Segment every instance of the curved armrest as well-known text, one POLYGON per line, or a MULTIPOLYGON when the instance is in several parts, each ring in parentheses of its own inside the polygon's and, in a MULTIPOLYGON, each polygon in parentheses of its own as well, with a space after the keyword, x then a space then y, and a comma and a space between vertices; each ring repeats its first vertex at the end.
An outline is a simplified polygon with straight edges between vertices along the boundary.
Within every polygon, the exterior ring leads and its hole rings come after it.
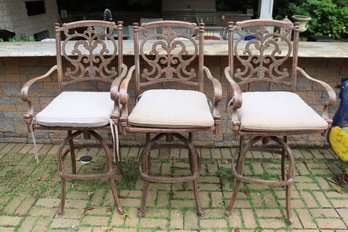
POLYGON ((135 71, 135 67, 134 65, 130 67, 128 73, 126 77, 121 83, 121 85, 119 89, 119 101, 122 107, 121 112, 121 120, 122 122, 126 122, 128 119, 128 88, 129 82, 131 79, 133 75, 134 69, 135 71))
POLYGON ((122 64, 122 70, 120 74, 114 79, 111 85, 110 92, 110 96, 111 98, 114 102, 114 109, 112 113, 111 118, 116 124, 120 115, 119 110, 120 112, 119 101, 119 89, 122 81, 126 76, 128 68, 127 67, 125 64, 122 64))
POLYGON ((209 69, 205 66, 203 66, 203 70, 206 74, 207 78, 212 82, 214 89, 214 95, 212 107, 212 111, 214 119, 221 119, 221 116, 218 107, 218 103, 221 101, 222 97, 222 88, 221 84, 217 79, 213 77, 209 69))
POLYGON ((328 107, 334 105, 336 102, 336 94, 332 87, 328 84, 322 81, 316 79, 312 77, 308 74, 301 68, 297 67, 297 71, 298 71, 306 78, 317 83, 321 84, 326 90, 328 94, 328 99, 324 105, 322 112, 322 116, 323 118, 331 123, 331 121, 329 118, 328 111, 328 107))
POLYGON ((54 65, 48 72, 41 76, 34 78, 31 79, 25 83, 21 90, 20 97, 23 102, 27 102, 28 104, 28 112, 23 116, 27 124, 30 124, 33 117, 34 108, 33 110, 33 108, 31 99, 29 95, 29 90, 32 84, 33 84, 37 81, 48 77, 49 76, 55 71, 59 68, 58 67, 57 65, 54 65))
POLYGON ((234 110, 240 108, 242 105, 242 98, 240 86, 233 80, 230 74, 230 68, 228 67, 226 67, 224 71, 225 73, 226 78, 230 84, 230 88, 228 88, 226 106, 226 110, 227 108, 228 107, 232 107, 234 110))

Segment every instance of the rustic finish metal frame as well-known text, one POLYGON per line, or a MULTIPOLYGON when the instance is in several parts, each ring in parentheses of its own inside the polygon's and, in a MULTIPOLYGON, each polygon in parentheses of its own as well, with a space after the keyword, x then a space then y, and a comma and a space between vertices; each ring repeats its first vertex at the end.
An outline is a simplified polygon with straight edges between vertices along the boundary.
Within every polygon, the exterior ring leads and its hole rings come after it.
POLYGON ((285 86, 292 92, 296 92, 297 78, 297 71, 305 78, 321 85, 327 91, 328 99, 324 105, 322 113, 322 117, 327 121, 330 127, 332 121, 328 115, 328 107, 334 104, 336 100, 336 96, 334 90, 325 82, 312 78, 302 69, 298 65, 298 52, 299 30, 298 24, 289 23, 273 20, 248 20, 234 24, 232 22, 228 24, 229 50, 229 63, 225 70, 225 75, 230 84, 228 93, 227 106, 231 108, 232 112, 232 128, 235 135, 240 137, 239 151, 236 165, 233 159, 232 168, 236 181, 236 185, 225 215, 230 215, 231 213, 242 183, 260 184, 270 186, 285 186, 286 206, 286 212, 289 223, 292 223, 291 206, 290 202, 291 186, 294 181, 295 173, 295 161, 291 150, 287 142, 287 136, 292 135, 319 133, 325 134, 327 131, 317 130, 309 130, 285 131, 281 130, 263 131, 249 131, 241 129, 241 123, 238 118, 237 111, 242 105, 241 86, 257 82, 266 82, 278 84, 285 86), (252 150, 258 150, 270 152, 281 155, 281 180, 266 180, 247 177, 243 176, 243 169, 246 153, 252 150), (258 141, 262 141, 262 146, 272 140, 281 148, 258 147, 254 146, 258 141), (292 57, 291 65, 290 69, 284 68, 283 64, 292 57), (253 40, 244 41, 245 36, 253 40), (293 32, 293 42, 289 39, 293 32), (248 141, 244 140, 247 137, 252 138, 248 141), (286 160, 288 160, 288 166, 286 169, 286 160))
POLYGON ((58 174, 61 179, 61 196, 60 213, 63 214, 65 202, 66 180, 82 180, 101 179, 105 178, 109 179, 114 200, 120 213, 124 212, 116 190, 115 177, 115 168, 112 162, 112 153, 104 139, 95 131, 100 129, 109 130, 110 126, 109 124, 99 127, 59 127, 45 126, 33 123, 34 115, 34 111, 32 99, 29 93, 30 87, 35 83, 49 77, 55 72, 57 72, 58 82, 58 87, 61 93, 69 85, 81 82, 92 81, 102 82, 110 84, 110 96, 115 102, 113 112, 111 118, 117 128, 118 124, 119 115, 118 98, 118 92, 119 84, 126 75, 127 71, 127 67, 123 63, 122 31, 123 27, 121 21, 116 23, 96 20, 75 21, 61 25, 55 24, 56 40, 57 63, 44 75, 31 79, 22 87, 21 94, 21 100, 28 103, 28 112, 23 116, 27 125, 29 131, 40 130, 66 130, 68 135, 60 144, 58 155, 58 174), (86 148, 100 146, 105 150, 107 172, 103 173, 83 174, 77 174, 75 151, 77 149, 86 148), (87 138, 94 137, 100 144, 74 144, 73 139, 81 134, 84 134, 87 138), (69 153, 71 157, 72 169, 72 173, 67 173, 64 169, 64 159, 69 153), (94 31, 95 27, 101 27, 105 28, 105 32, 100 32, 94 31), (114 39, 114 32, 117 32, 118 39, 114 39), (67 51, 72 47, 72 51, 67 51), (68 149, 65 145, 69 145, 68 149))
POLYGON ((216 131, 220 122, 221 117, 219 112, 218 105, 222 96, 222 90, 220 82, 212 76, 208 68, 204 66, 204 24, 200 24, 198 28, 196 24, 186 22, 165 20, 138 25, 134 25, 134 51, 135 65, 130 68, 127 76, 121 84, 120 93, 120 104, 122 105, 121 116, 121 126, 123 133, 128 133, 133 132, 146 134, 146 145, 140 155, 140 160, 142 164, 141 175, 143 182, 143 191, 141 207, 138 212, 138 217, 143 217, 148 189, 149 182, 161 182, 165 183, 188 182, 192 182, 198 214, 203 216, 204 212, 199 201, 198 179, 199 175, 198 160, 198 154, 192 143, 192 133, 200 131, 216 131), (214 89, 214 95, 211 106, 211 109, 214 120, 214 126, 210 127, 190 128, 177 128, 139 127, 128 124, 128 86, 133 74, 135 77, 135 99, 140 98, 143 91, 150 88, 155 84, 176 82, 186 85, 190 88, 203 92, 203 81, 204 75, 212 82, 214 89), (176 147, 188 149, 191 172, 190 176, 170 177, 164 177, 154 176, 149 173, 150 151, 153 149, 163 148, 164 147, 176 147), (168 143, 162 144, 158 143, 159 140, 165 137, 168 143), (198 63, 196 67, 191 67, 195 64, 193 62, 198 59, 198 63), (174 137, 183 143, 173 142, 174 137), (150 133, 158 134, 151 139, 150 133), (141 32, 143 40, 138 40, 141 32), (183 136, 182 134, 188 134, 188 137, 183 136), (193 52, 188 50, 193 47, 193 52), (197 35, 198 40, 194 39, 197 35))

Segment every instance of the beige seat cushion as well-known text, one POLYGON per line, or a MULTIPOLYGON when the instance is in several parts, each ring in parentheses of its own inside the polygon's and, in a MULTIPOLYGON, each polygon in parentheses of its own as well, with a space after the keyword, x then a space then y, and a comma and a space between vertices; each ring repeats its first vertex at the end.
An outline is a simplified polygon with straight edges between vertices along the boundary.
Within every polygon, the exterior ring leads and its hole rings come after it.
POLYGON ((247 131, 290 131, 313 130, 324 130, 328 128, 328 123, 310 107, 296 94, 291 92, 247 92, 242 94, 242 107, 238 111, 238 115, 241 122, 241 129, 247 131))
POLYGON ((161 89, 156 90, 149 90, 144 92, 138 102, 129 116, 128 120, 131 125, 161 128, 183 128, 206 127, 210 127, 214 125, 214 121, 206 97, 203 93, 197 91, 185 90, 161 89))
POLYGON ((35 123, 46 126, 77 127, 100 127, 109 124, 109 120, 114 107, 114 102, 111 100, 109 92, 74 92, 64 91, 51 101, 49 105, 36 115, 35 119, 35 123))

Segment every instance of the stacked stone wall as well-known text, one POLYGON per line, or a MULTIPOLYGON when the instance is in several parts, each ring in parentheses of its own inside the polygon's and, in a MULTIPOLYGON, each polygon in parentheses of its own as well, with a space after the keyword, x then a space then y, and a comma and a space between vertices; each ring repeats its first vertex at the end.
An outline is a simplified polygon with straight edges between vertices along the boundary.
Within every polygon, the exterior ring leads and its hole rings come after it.
MULTIPOLYGON (((55 57, 18 57, 16 58, 0 58, 0 141, 5 142, 13 142, 24 143, 31 142, 24 122, 21 116, 27 111, 27 105, 20 100, 19 96, 21 88, 26 81, 32 78, 43 74, 48 71, 50 67, 57 63, 55 57)), ((194 138, 196 145, 204 147, 217 147, 232 146, 236 145, 236 140, 232 134, 229 113, 225 111, 226 92, 228 84, 223 74, 223 70, 227 65, 227 57, 222 56, 210 56, 205 58, 205 63, 210 69, 215 77, 222 83, 223 89, 223 100, 220 105, 220 110, 222 114, 222 125, 218 134, 214 135, 206 132, 195 134, 194 138)), ((309 74, 318 79, 327 82, 333 87, 339 84, 341 76, 348 76, 348 68, 346 64, 347 60, 338 58, 300 58, 299 63, 309 74)), ((52 76, 44 80, 33 85, 30 91, 32 98, 35 103, 34 107, 36 112, 40 110, 58 94, 58 89, 56 75, 52 76)), ((320 112, 327 97, 326 93, 319 85, 309 81, 299 75, 297 93, 311 105, 316 110, 320 112)), ((325 138, 318 135, 302 135, 300 136, 291 136, 289 139, 291 144, 302 146, 323 146, 327 145, 325 138)), ((66 134, 61 132, 53 131, 36 131, 36 137, 39 143, 59 143, 66 134)), ((142 145, 146 137, 142 134, 129 134, 125 136, 121 136, 121 145, 142 145)), ((82 84, 73 88, 78 89, 90 89, 95 86, 100 90, 104 90, 108 91, 108 87, 103 85, 94 85, 82 84)), ((269 86, 259 84, 248 87, 252 89, 261 90, 269 87, 273 90, 282 90, 282 87, 273 85, 269 86)), ((206 94, 212 97, 212 87, 207 80, 205 83, 206 94)), ((133 63, 133 57, 127 56, 124 61, 130 67, 133 63)), ((330 108, 330 115, 333 116, 338 104, 334 107, 330 108)), ((134 89, 134 83, 131 82, 130 89, 134 89)), ((130 91, 130 97, 134 96, 134 91, 130 91)), ((110 136, 107 132, 103 132, 105 136, 110 136)))

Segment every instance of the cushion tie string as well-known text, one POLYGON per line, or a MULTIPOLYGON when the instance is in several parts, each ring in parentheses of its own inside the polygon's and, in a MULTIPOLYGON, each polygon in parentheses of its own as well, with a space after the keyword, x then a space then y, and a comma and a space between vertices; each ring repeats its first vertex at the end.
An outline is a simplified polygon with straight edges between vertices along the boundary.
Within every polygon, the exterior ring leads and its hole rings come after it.
POLYGON ((113 149, 113 153, 114 161, 115 163, 120 161, 119 146, 119 142, 118 129, 114 122, 110 118, 110 125, 112 137, 113 149), (117 160, 116 158, 117 156, 117 160))
POLYGON ((34 153, 35 159, 37 162, 38 164, 38 150, 37 146, 34 132, 33 127, 33 121, 35 120, 32 120, 29 126, 29 132, 30 132, 34 147, 34 153))

